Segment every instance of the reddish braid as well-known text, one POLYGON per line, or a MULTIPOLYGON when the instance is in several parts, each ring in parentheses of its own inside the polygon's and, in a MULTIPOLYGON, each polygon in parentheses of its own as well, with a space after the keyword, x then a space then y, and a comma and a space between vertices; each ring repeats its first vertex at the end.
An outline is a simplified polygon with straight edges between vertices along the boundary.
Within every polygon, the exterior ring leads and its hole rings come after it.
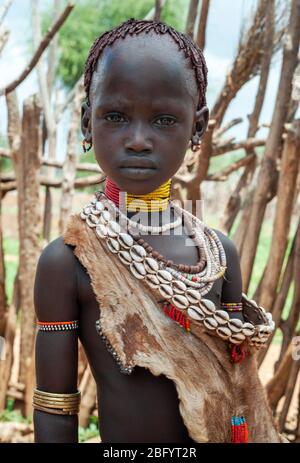
POLYGON ((168 33, 179 47, 184 52, 185 56, 189 58, 195 73, 197 84, 199 91, 199 109, 206 105, 207 69, 205 59, 201 50, 197 44, 188 36, 161 22, 150 20, 138 20, 131 18, 120 25, 104 33, 96 39, 91 48, 85 65, 84 80, 84 86, 88 103, 90 103, 90 90, 93 74, 96 69, 98 60, 105 47, 111 45, 120 38, 124 39, 128 35, 137 35, 154 31, 156 34, 161 35, 168 33))

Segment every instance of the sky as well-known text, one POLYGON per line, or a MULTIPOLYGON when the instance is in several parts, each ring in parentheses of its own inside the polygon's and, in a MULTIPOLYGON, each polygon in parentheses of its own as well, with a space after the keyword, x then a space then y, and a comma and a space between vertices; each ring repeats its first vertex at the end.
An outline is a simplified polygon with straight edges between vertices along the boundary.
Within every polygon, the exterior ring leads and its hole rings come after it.
MULTIPOLYGON (((205 56, 208 68, 208 93, 207 97, 208 107, 212 106, 221 88, 234 57, 238 46, 240 32, 246 19, 258 0, 211 0, 207 29, 205 56)), ((30 58, 29 43, 31 31, 30 0, 14 0, 4 22, 11 31, 9 40, 0 58, 0 88, 16 78, 26 65, 30 58)), ((237 117, 242 117, 245 121, 229 131, 228 135, 235 136, 237 140, 245 139, 247 130, 247 115, 251 112, 258 84, 258 78, 254 78, 244 86, 230 105, 223 123, 237 117)), ((281 54, 278 54, 272 67, 260 122, 269 123, 271 118, 275 100, 279 78, 281 62, 281 54)), ((34 70, 19 87, 17 91, 19 99, 21 105, 25 98, 37 91, 37 82, 36 73, 34 70)), ((65 134, 68 121, 67 115, 63 120, 58 135, 58 156, 61 161, 65 154, 66 139, 65 134)), ((4 98, 0 96, 0 133, 6 133, 6 110, 4 98)), ((256 134, 260 137, 266 136, 266 129, 262 129, 256 134)), ((42 0, 43 8, 47 2, 51 4, 51 0, 42 0)), ((0 0, 0 7, 4 1, 4 0, 0 0)))

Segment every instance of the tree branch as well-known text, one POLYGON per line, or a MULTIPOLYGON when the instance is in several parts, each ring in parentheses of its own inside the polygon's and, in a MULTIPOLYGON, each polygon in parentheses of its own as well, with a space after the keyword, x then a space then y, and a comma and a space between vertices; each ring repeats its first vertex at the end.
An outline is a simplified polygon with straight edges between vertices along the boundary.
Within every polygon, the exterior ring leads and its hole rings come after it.
POLYGON ((200 47, 202 51, 205 47, 206 28, 209 10, 210 0, 202 0, 201 11, 196 39, 196 44, 200 47))
POLYGON ((0 9, 0 27, 4 20, 7 13, 11 5, 13 0, 5 0, 3 4, 0 9))
POLYGON ((235 162, 234 162, 224 169, 220 171, 213 174, 207 175, 206 180, 222 181, 226 180, 231 173, 237 170, 243 166, 248 165, 254 159, 256 155, 252 154, 253 155, 248 155, 239 160, 235 162))
POLYGON ((22 83, 31 72, 38 62, 46 48, 47 48, 50 42, 66 20, 69 15, 73 9, 75 5, 73 3, 69 3, 62 14, 52 27, 46 34, 35 53, 27 66, 18 78, 8 85, 0 90, 0 95, 6 95, 16 89, 16 87, 22 83))

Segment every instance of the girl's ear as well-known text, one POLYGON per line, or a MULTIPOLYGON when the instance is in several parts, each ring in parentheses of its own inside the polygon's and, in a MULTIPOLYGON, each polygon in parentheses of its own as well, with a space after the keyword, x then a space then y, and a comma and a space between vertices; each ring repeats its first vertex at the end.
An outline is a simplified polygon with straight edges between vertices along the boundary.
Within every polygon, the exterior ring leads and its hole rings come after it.
POLYGON ((81 130, 84 137, 87 142, 91 142, 92 138, 91 127, 91 107, 86 101, 82 103, 81 110, 81 130))
POLYGON ((208 123, 209 119, 209 111, 207 107, 208 106, 204 106, 200 109, 196 109, 195 117, 193 127, 193 134, 191 135, 195 135, 200 139, 202 138, 207 128, 208 123))

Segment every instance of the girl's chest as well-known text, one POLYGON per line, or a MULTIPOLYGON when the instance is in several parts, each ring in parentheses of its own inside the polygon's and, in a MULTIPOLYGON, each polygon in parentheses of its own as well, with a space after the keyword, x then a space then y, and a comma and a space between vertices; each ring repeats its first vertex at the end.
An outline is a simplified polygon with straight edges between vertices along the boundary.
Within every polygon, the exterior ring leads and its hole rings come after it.
POLYGON ((197 249, 193 240, 189 237, 185 235, 176 235, 141 235, 141 238, 147 243, 167 261, 172 260, 175 264, 194 265, 198 263, 199 259, 199 255, 197 249))

